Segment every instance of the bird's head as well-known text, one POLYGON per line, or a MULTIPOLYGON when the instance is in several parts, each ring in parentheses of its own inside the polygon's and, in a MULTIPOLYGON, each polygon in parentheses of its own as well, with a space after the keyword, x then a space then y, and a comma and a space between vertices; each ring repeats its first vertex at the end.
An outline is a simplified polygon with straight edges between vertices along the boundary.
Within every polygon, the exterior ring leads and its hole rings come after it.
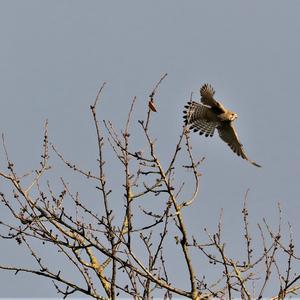
POLYGON ((237 119, 238 115, 235 113, 234 112, 230 112, 230 116, 229 117, 230 121, 235 121, 233 120, 237 119))

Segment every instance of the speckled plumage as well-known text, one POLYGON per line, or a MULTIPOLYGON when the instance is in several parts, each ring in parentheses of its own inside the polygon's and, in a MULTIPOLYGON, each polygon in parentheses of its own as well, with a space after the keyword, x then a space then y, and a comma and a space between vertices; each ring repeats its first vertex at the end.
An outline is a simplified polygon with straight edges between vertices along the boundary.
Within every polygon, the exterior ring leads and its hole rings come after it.
POLYGON ((195 102, 188 102, 185 108, 184 115, 185 123, 189 128, 195 132, 199 132, 199 134, 212 137, 216 128, 217 128, 220 138, 229 145, 233 152, 247 160, 255 166, 259 167, 261 166, 248 158, 239 139, 233 123, 237 116, 237 114, 227 109, 214 98, 215 91, 211 85, 205 84, 200 88, 201 103, 195 102))

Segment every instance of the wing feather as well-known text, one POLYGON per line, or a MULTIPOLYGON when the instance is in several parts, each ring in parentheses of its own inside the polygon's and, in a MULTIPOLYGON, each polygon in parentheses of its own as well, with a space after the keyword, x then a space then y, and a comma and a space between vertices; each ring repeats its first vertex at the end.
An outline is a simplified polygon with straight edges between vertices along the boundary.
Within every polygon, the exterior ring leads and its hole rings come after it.
POLYGON ((254 165, 258 167, 262 167, 255 162, 250 160, 247 156, 243 148, 243 146, 240 142, 236 131, 232 122, 222 122, 222 123, 218 128, 218 132, 220 137, 223 141, 227 143, 234 153, 246 160, 247 160, 254 165))
POLYGON ((201 87, 200 92, 201 98, 201 102, 206 105, 213 107, 211 108, 216 108, 218 109, 220 113, 225 112, 225 109, 223 105, 216 100, 214 98, 215 91, 212 86, 208 84, 205 84, 201 87))

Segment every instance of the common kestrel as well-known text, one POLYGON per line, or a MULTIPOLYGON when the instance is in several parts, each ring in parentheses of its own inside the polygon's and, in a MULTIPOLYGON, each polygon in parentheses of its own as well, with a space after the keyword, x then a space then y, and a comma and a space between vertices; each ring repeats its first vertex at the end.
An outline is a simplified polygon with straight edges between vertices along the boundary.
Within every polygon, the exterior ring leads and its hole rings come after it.
POLYGON ((195 132, 199 132, 200 135, 204 134, 207 137, 212 137, 216 128, 217 128, 220 138, 229 145, 233 152, 245 159, 257 167, 261 167, 260 165, 248 158, 239 139, 233 123, 237 116, 237 114, 227 109, 214 98, 215 91, 211 85, 204 84, 200 90, 201 99, 201 103, 193 102, 188 102, 185 108, 184 114, 185 124, 195 132))

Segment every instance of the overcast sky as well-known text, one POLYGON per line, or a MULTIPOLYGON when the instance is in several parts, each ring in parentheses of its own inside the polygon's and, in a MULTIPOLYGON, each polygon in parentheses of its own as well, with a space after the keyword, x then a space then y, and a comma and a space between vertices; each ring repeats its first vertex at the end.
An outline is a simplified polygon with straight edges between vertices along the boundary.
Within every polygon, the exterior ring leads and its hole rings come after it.
MULTIPOLYGON (((136 117, 143 117, 147 96, 162 74, 169 73, 159 90, 153 133, 158 136, 159 148, 163 156, 167 157, 169 148, 173 149, 182 127, 182 110, 191 93, 198 99, 200 86, 207 82, 214 86, 217 98, 227 107, 239 115, 236 125, 240 138, 249 157, 261 164, 263 168, 257 168, 238 157, 216 136, 210 139, 194 134, 192 140, 194 153, 198 158, 206 157, 201 169, 201 191, 193 209, 189 211, 190 226, 199 229, 216 223, 221 208, 224 208, 224 222, 227 232, 232 232, 232 245, 239 246, 239 239, 235 239, 236 229, 241 223, 240 214, 245 193, 249 188, 249 205, 253 215, 253 225, 264 217, 271 222, 275 222, 277 214, 277 202, 281 202, 284 216, 294 227, 295 240, 300 250, 299 217, 300 140, 298 131, 300 127, 300 37, 300 2, 271 0, 261 1, 178 1, 174 0, 156 1, 76 1, 2 0, 0 12, 0 34, 1 38, 0 55, 0 132, 5 133, 11 155, 20 170, 32 169, 39 160, 44 120, 49 119, 49 132, 51 139, 71 159, 88 166, 96 163, 94 136, 89 108, 101 84, 106 81, 107 85, 103 94, 102 118, 110 119, 120 128, 124 124, 133 95, 137 97, 136 117)), ((53 286, 46 281, 23 275, 15 276, 2 272, 0 276, 1 296, 56 296, 53 286)), ((1 263, 8 263, 13 260, 14 251, 1 256, 1 263)), ((3 170, 3 151, 1 150, 1 169, 3 170)), ((5 187, 1 180, 0 190, 5 187)), ((5 248, 1 239, 0 248, 5 248)))

